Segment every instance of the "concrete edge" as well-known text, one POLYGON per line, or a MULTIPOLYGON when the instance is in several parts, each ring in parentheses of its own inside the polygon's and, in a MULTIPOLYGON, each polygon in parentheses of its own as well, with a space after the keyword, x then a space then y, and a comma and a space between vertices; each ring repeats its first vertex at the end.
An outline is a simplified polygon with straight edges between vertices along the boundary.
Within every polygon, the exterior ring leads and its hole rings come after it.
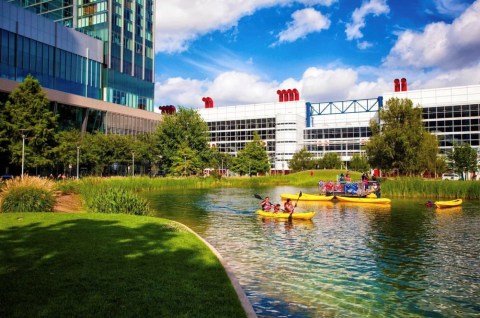
POLYGON ((223 258, 219 252, 209 243, 193 230, 187 226, 181 223, 172 220, 168 220, 180 225, 188 231, 193 234, 205 244, 214 254, 220 262, 224 268, 232 284, 237 295, 246 314, 248 318, 258 318, 254 310, 252 305, 248 299, 245 293, 234 274, 227 262, 223 258))

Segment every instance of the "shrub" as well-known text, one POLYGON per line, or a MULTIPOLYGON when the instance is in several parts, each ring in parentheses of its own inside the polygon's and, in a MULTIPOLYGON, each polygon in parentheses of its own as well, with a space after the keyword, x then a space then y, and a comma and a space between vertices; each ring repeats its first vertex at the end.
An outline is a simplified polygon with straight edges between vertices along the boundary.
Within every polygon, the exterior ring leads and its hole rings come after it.
POLYGON ((55 183, 49 180, 36 177, 24 176, 24 179, 18 177, 7 181, 2 189, 0 196, 0 210, 3 212, 49 212, 54 210, 55 200, 54 192, 55 188, 55 183))
POLYGON ((112 187, 106 187, 104 188, 98 188, 93 191, 87 191, 90 193, 84 193, 87 209, 95 213, 118 213, 140 215, 149 215, 149 209, 147 201, 139 197, 135 194, 124 189, 112 187))

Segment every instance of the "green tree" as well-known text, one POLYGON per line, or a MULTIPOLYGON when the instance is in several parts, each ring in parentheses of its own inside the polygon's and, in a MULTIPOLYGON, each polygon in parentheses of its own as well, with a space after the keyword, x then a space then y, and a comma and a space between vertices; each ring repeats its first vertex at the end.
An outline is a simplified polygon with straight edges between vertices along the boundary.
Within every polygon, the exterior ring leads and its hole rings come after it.
POLYGON ((12 91, 8 97, 5 107, 5 119, 6 133, 10 141, 8 148, 11 155, 11 163, 20 165, 22 158, 22 135, 25 135, 25 160, 24 164, 25 168, 42 167, 53 166, 52 153, 52 148, 55 147, 55 130, 57 127, 57 116, 53 112, 49 110, 49 102, 38 80, 34 79, 31 75, 28 75, 23 82, 12 91))
POLYGON ((171 173, 178 174, 178 160, 182 155, 182 151, 186 151, 187 148, 194 152, 191 158, 196 157, 195 168, 189 172, 193 174, 199 173, 203 168, 207 167, 209 159, 208 132, 208 127, 207 125, 196 110, 183 108, 181 107, 178 112, 170 115, 165 115, 155 133, 153 150, 162 157, 161 161, 162 169, 171 173), (181 146, 185 149, 180 151, 181 146))
POLYGON ((477 154, 475 150, 467 143, 463 143, 458 145, 454 145, 453 149, 447 156, 450 162, 451 168, 456 172, 463 175, 464 172, 475 172, 478 168, 477 158, 477 154))
POLYGON ((233 162, 232 156, 227 153, 221 152, 215 147, 212 147, 211 149, 210 147, 208 166, 213 169, 215 169, 218 171, 214 174, 218 177, 221 177, 222 174, 220 172, 221 168, 225 172, 226 169, 231 166, 232 160, 233 162))
POLYGON ((304 147, 299 151, 295 152, 292 158, 289 163, 289 166, 294 172, 308 170, 313 168, 314 164, 313 158, 313 154, 311 153, 304 147))
POLYGON ((439 173, 440 174, 441 174, 447 171, 448 167, 446 159, 444 156, 437 155, 434 172, 435 172, 435 179, 439 173))
POLYGON ((170 170, 172 175, 181 176, 199 175, 202 171, 203 167, 201 159, 197 156, 195 151, 187 146, 186 142, 182 142, 176 153, 172 158, 172 164, 170 170))
POLYGON ((341 168, 342 164, 342 162, 338 154, 336 153, 330 152, 332 153, 326 153, 320 161, 319 164, 321 169, 337 169, 341 168))
MULTIPOLYGON (((0 166, 3 167, 7 167, 11 157, 9 151, 8 152, 9 140, 7 130, 6 114, 5 113, 4 105, 0 102, 0 166)), ((0 174, 6 173, 6 171, 0 171, 0 174)))
POLYGON ((253 175, 260 173, 270 172, 270 164, 268 159, 268 155, 265 149, 265 145, 258 134, 259 133, 254 132, 253 136, 253 140, 247 143, 244 148, 238 152, 238 154, 233 163, 232 170, 242 175, 246 174, 253 175))
POLYGON ((349 164, 349 169, 356 171, 368 171, 370 168, 367 157, 363 155, 357 153, 352 156, 352 157, 349 164))
POLYGON ((56 141, 57 145, 52 149, 52 153, 55 158, 55 164, 63 169, 63 172, 72 175, 76 175, 77 151, 77 146, 81 146, 81 134, 79 130, 70 130, 66 131, 60 131, 56 136, 56 141))
POLYGON ((422 121, 422 111, 421 107, 413 107, 412 101, 408 99, 403 99, 393 98, 388 100, 385 107, 380 110, 379 115, 381 125, 373 119, 370 123, 370 127, 372 132, 372 136, 365 146, 365 149, 371 166, 380 168, 386 170, 397 170, 401 175, 417 173, 421 172, 434 166, 435 159, 438 152, 438 143, 435 137, 424 129, 422 121))

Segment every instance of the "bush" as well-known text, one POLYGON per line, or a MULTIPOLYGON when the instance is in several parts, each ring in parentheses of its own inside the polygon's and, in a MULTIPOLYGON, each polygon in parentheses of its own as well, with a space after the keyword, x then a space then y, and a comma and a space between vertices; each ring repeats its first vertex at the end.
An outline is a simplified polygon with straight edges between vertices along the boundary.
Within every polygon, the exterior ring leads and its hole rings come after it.
POLYGON ((35 177, 26 176, 23 178, 17 178, 7 181, 2 190, 0 197, 0 210, 3 212, 48 212, 53 211, 55 203, 55 197, 54 195, 55 185, 52 181, 35 177))
POLYGON ((107 187, 105 188, 95 189, 95 191, 89 191, 89 193, 84 193, 84 197, 86 198, 86 205, 88 210, 95 213, 118 213, 138 215, 149 215, 149 209, 147 201, 139 197, 135 194, 124 189, 111 187, 107 187))

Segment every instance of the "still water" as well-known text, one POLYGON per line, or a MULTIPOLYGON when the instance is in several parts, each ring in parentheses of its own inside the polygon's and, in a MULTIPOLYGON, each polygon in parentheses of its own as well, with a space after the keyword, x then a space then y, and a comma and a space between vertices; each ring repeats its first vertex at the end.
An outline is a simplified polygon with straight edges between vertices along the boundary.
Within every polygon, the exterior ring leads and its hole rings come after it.
MULTIPOLYGON (((161 191, 145 194, 161 217, 175 220, 189 226, 216 248, 230 265, 252 304, 259 317, 480 317, 480 202, 465 202, 462 207, 440 210, 424 207, 425 200, 393 200, 391 207, 374 205, 325 202, 311 203, 299 202, 296 211, 318 211, 312 221, 281 221, 257 217, 254 212, 259 206, 259 200, 254 198, 254 192, 278 202, 282 193, 296 193, 300 190, 289 186, 263 189, 216 189, 161 191)), ((315 193, 315 189, 301 189, 305 193, 315 193)))

